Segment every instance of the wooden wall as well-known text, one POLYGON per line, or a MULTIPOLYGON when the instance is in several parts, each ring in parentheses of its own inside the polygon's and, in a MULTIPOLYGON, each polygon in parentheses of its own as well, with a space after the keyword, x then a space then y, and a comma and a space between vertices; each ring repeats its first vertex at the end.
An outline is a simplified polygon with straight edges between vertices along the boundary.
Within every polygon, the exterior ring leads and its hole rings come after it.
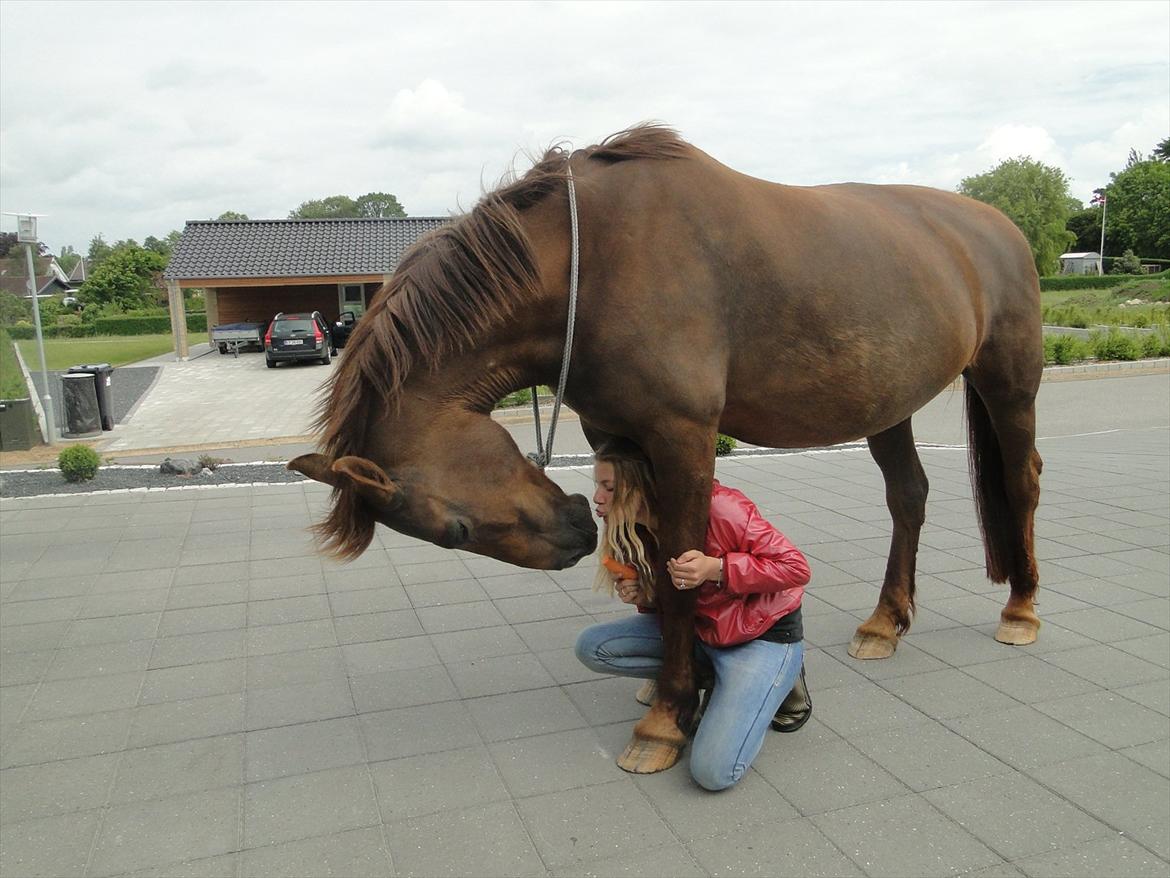
POLYGON ((216 293, 216 300, 219 324, 242 322, 260 322, 270 320, 277 312, 309 312, 317 310, 329 321, 336 321, 339 317, 338 288, 336 283, 331 284, 259 287, 218 287, 216 293))

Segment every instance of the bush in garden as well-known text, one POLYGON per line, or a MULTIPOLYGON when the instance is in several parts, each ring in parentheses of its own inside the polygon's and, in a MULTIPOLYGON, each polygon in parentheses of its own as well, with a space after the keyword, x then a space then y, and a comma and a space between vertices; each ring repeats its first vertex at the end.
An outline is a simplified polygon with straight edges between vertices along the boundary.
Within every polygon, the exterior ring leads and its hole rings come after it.
POLYGON ((1045 336, 1044 341, 1046 363, 1058 365, 1068 365, 1087 358, 1089 354, 1089 346, 1081 340, 1069 335, 1059 335, 1057 336, 1045 336))
POLYGON ((65 479, 70 482, 79 482, 91 480, 95 477, 101 462, 99 455, 90 447, 86 445, 74 445, 63 450, 58 457, 58 466, 65 479))
POLYGON ((1090 344, 1094 354, 1099 360, 1137 360, 1139 353, 1139 348, 1133 337, 1123 333, 1116 329, 1111 329, 1106 333, 1094 333, 1090 340, 1090 344))
POLYGON ((727 455, 736 447, 737 443, 734 438, 721 434, 717 434, 716 445, 715 451, 717 456, 727 455))

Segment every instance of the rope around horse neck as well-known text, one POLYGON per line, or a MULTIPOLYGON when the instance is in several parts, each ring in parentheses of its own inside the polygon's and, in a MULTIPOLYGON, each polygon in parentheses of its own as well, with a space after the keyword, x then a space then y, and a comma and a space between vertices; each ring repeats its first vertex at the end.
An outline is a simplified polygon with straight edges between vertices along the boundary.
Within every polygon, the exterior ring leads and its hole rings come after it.
POLYGON ((532 397, 537 443, 537 453, 527 455, 543 470, 551 460, 556 427, 567 381, 574 333, 579 271, 579 244, 578 219, 574 180, 571 168, 566 164, 571 226, 571 265, 567 330, 562 363, 548 435, 547 443, 542 443, 542 431, 537 388, 532 386, 532 397))

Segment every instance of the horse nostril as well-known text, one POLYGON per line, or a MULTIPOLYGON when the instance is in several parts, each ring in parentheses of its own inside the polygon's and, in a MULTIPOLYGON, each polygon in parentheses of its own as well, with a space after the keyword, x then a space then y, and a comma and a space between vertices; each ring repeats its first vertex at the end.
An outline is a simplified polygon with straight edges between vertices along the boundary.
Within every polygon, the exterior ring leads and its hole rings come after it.
POLYGON ((466 524, 462 521, 456 521, 456 530, 457 544, 463 544, 469 541, 469 530, 466 524))

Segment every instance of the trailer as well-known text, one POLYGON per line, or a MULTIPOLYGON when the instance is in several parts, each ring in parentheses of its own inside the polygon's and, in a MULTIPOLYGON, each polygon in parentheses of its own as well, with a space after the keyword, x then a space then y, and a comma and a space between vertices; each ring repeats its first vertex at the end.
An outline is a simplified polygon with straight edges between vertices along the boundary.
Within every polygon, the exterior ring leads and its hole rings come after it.
POLYGON ((256 323, 242 322, 213 326, 210 332, 211 342, 217 346, 220 354, 225 355, 230 351, 237 358, 241 348, 255 346, 262 350, 264 346, 264 335, 267 323, 256 323))

